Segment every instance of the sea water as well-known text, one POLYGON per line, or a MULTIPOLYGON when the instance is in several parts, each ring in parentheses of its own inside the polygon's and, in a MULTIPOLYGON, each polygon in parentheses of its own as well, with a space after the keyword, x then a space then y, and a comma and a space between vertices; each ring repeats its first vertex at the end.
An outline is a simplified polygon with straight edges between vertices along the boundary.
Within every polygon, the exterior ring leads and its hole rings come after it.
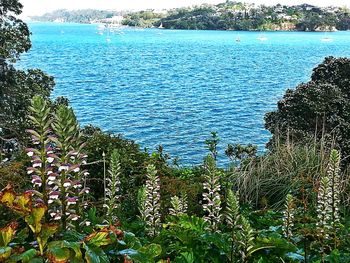
POLYGON ((92 124, 112 133, 121 134, 126 138, 134 140, 149 151, 154 151, 159 144, 173 157, 179 157, 182 165, 200 164, 207 153, 204 142, 214 130, 220 137, 219 149, 221 157, 228 143, 257 144, 262 152, 271 134, 264 129, 264 114, 276 108, 277 101, 281 99, 286 90, 310 79, 313 68, 323 61, 326 56, 350 56, 350 32, 319 33, 291 32, 265 32, 201 31, 147 29, 117 29, 107 30, 94 25, 47 23, 30 23, 33 47, 28 54, 23 55, 19 66, 26 68, 40 68, 55 77, 56 86, 52 97, 63 96, 68 97, 82 125, 92 124), (332 41, 324 41, 326 36, 332 41))

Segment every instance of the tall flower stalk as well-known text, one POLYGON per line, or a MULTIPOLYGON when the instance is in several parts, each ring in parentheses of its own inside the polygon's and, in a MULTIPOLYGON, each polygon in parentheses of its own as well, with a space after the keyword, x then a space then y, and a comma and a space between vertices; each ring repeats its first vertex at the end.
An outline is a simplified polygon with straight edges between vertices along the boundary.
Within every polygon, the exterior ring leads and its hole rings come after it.
POLYGON ((285 209, 283 213, 283 224, 282 228, 284 236, 289 240, 291 239, 293 235, 292 230, 294 226, 294 222, 295 208, 294 199, 292 195, 291 194, 287 194, 286 198, 285 209))
POLYGON ((220 181, 220 177, 216 167, 215 159, 212 156, 208 155, 205 161, 205 166, 206 174, 204 175, 205 181, 203 184, 203 209, 205 213, 204 220, 210 224, 212 231, 217 231, 219 224, 221 220, 221 207, 220 188, 221 190, 220 181))
POLYGON ((331 152, 330 157, 327 173, 330 183, 331 197, 330 204, 332 209, 331 216, 331 225, 334 231, 339 224, 340 222, 339 208, 340 202, 341 183, 340 170, 340 155, 338 151, 333 149, 331 152))
POLYGON ((112 224, 116 221, 118 217, 117 216, 118 211, 116 210, 119 208, 120 202, 120 179, 122 171, 121 172, 120 156, 117 150, 114 150, 112 153, 110 163, 110 167, 108 171, 109 175, 107 179, 107 187, 105 190, 106 194, 106 198, 104 206, 106 207, 107 211, 107 217, 110 224, 112 224))
POLYGON ((240 216, 239 221, 240 221, 239 232, 237 236, 239 252, 241 256, 241 258, 240 262, 248 262, 250 256, 254 251, 254 233, 252 228, 249 222, 244 216, 240 216))
POLYGON ((46 213, 46 219, 57 221, 61 221, 61 228, 67 230, 67 221, 74 222, 78 220, 81 213, 80 197, 89 191, 87 188, 83 188, 84 183, 82 178, 88 173, 80 168, 85 161, 87 156, 82 153, 83 146, 80 142, 80 130, 75 117, 73 110, 63 105, 59 106, 56 114, 52 115, 50 112, 51 108, 43 98, 38 97, 34 97, 30 109, 31 114, 29 118, 34 126, 34 130, 27 130, 31 135, 32 141, 35 148, 31 148, 27 149, 27 153, 32 159, 32 165, 28 169, 28 174, 31 174, 33 185, 39 190, 37 194, 49 209, 46 213))
POLYGON ((240 216, 240 212, 239 199, 235 193, 230 189, 227 194, 226 203, 226 210, 225 217, 227 225, 231 232, 231 236, 230 240, 231 244, 230 255, 230 261, 233 262, 235 261, 235 244, 237 241, 236 234, 239 220, 240 216))
POLYGON ((160 210, 160 179, 157 173, 156 169, 154 165, 147 165, 147 173, 146 177, 147 177, 145 188, 145 194, 144 192, 145 201, 143 207, 144 211, 142 212, 146 224, 146 228, 149 235, 153 237, 159 233, 160 227, 160 221, 161 217, 160 210))
POLYGON ((340 223, 339 209, 340 201, 341 182, 340 173, 340 155, 338 151, 333 149, 331 152, 328 166, 327 170, 327 174, 321 178, 320 182, 320 186, 318 192, 317 210, 317 214, 318 220, 317 225, 318 231, 319 229, 321 244, 325 240, 333 238, 334 244, 336 243, 337 229, 340 223))

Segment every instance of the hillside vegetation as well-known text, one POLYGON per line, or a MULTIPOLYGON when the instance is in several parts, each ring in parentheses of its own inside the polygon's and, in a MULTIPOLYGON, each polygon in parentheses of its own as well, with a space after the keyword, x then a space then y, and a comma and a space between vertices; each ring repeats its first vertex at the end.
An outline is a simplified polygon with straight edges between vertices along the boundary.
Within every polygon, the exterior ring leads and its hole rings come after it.
POLYGON ((272 6, 248 4, 240 2, 226 1, 227 2, 215 5, 204 5, 160 11, 152 10, 148 10, 136 12, 126 12, 87 10, 68 11, 66 10, 58 10, 39 17, 32 17, 33 20, 43 21, 77 22, 81 23, 106 22, 113 23, 112 17, 123 16, 122 24, 127 26, 144 27, 159 27, 161 24, 164 28, 171 29, 198 29, 221 30, 287 30, 310 31, 323 31, 346 30, 350 30, 350 14, 349 9, 342 7, 319 7, 306 4, 291 6, 277 4, 272 6))

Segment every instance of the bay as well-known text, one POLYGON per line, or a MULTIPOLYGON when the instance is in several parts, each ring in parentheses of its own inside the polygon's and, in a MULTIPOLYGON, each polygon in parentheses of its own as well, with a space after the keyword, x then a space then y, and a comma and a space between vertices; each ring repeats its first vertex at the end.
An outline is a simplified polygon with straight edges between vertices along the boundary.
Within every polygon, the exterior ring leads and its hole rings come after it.
POLYGON ((188 165, 201 163, 207 151, 204 146, 204 140, 209 137, 211 131, 216 131, 221 139, 219 149, 222 157, 226 143, 258 144, 260 152, 271 136, 264 128, 264 114, 276 108, 276 102, 281 98, 286 90, 309 80, 313 68, 323 61, 325 56, 350 57, 350 32, 338 32, 326 33, 333 41, 322 41, 326 34, 318 32, 264 32, 265 41, 258 40, 262 33, 256 32, 161 30, 159 29, 133 29, 99 30, 98 25, 46 23, 29 23, 33 46, 29 53, 22 56, 19 66, 23 68, 40 68, 55 77, 56 87, 52 97, 65 96, 69 98, 79 120, 82 125, 92 124, 114 133, 119 133, 153 152, 160 143, 172 157, 179 156, 181 164, 188 165))

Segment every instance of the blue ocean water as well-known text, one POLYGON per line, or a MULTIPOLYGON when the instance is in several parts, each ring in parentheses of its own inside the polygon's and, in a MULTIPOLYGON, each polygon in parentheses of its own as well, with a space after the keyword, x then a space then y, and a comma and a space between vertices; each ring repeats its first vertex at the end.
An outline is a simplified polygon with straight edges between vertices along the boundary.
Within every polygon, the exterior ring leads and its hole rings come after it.
POLYGON ((287 88, 293 88, 299 83, 308 81, 313 68, 327 56, 350 56, 350 32, 334 32, 327 35, 333 41, 320 41, 325 37, 325 33, 285 32, 265 32, 266 41, 259 40, 260 32, 206 31, 191 31, 148 29, 124 29, 113 32, 99 31, 97 25, 42 23, 30 23, 33 46, 30 52, 22 57, 20 66, 27 68, 40 68, 54 76, 57 84, 53 96, 68 96, 81 124, 93 124, 113 133, 120 133, 152 151, 161 143, 168 154, 180 157, 180 163, 188 165, 201 163, 206 153, 203 141, 209 137, 211 131, 217 131, 221 140, 219 148, 222 155, 227 143, 257 144, 261 152, 271 135, 264 129, 263 118, 265 113, 274 109, 287 88))

